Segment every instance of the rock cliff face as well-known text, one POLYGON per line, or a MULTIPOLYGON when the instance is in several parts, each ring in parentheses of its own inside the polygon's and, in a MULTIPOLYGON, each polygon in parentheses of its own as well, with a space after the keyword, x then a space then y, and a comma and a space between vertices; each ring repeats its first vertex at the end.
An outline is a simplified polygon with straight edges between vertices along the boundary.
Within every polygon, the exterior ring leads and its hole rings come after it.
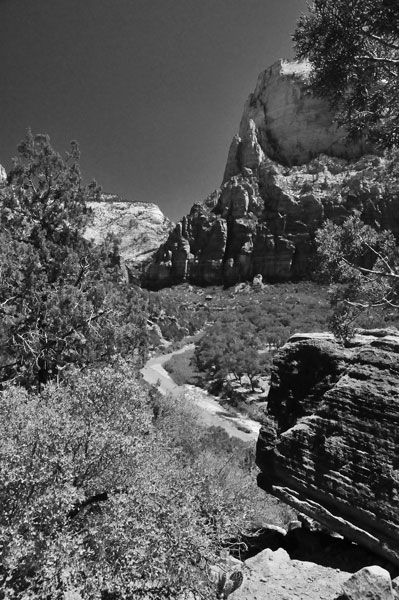
POLYGON ((330 334, 295 335, 277 354, 273 366, 266 418, 260 432, 257 447, 257 463, 261 470, 258 481, 260 486, 331 529, 379 554, 399 567, 399 331, 391 331, 371 330, 356 336, 348 348, 338 344, 330 334))
POLYGON ((115 234, 120 240, 120 247, 121 255, 127 266, 139 265, 147 260, 167 238, 173 224, 167 219, 157 205, 139 202, 123 201, 117 196, 103 193, 101 202, 92 202, 88 204, 93 209, 93 219, 90 225, 86 230, 85 237, 99 243, 103 241, 109 233, 115 234))
POLYGON ((288 166, 306 163, 321 153, 341 158, 355 159, 364 154, 368 150, 362 143, 347 145, 345 141, 345 131, 334 124, 332 115, 325 100, 311 95, 305 88, 310 71, 310 63, 281 60, 259 75, 254 93, 250 95, 245 106, 239 129, 239 136, 233 140, 224 179, 239 174, 242 167, 257 169, 266 156, 280 163, 288 166))
POLYGON ((309 68, 306 63, 280 61, 260 75, 254 92, 247 101, 238 134, 234 138, 229 151, 222 186, 204 201, 194 205, 189 215, 183 218, 157 253, 145 276, 144 284, 156 288, 186 280, 202 284, 228 284, 250 279, 259 274, 269 281, 286 280, 306 276, 313 249, 312 243, 315 230, 329 217, 338 223, 356 210, 367 223, 379 227, 389 227, 399 236, 399 177, 394 158, 373 156, 364 144, 347 144, 343 141, 345 132, 334 124, 332 115, 323 99, 315 98, 308 92, 306 84, 309 68))

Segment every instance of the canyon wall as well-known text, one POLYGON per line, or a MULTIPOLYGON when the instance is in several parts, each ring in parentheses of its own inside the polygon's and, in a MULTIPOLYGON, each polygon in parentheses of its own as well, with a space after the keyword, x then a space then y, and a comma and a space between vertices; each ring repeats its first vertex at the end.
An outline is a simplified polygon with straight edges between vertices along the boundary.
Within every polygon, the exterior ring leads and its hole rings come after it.
POLYGON ((267 411, 257 444, 257 463, 261 471, 257 481, 260 486, 327 527, 364 546, 399 566, 399 332, 395 330, 370 330, 361 332, 345 347, 337 342, 331 334, 295 335, 276 355, 273 366, 267 411))
POLYGON ((93 210, 93 217, 85 232, 85 237, 92 240, 96 243, 102 243, 110 232, 120 240, 120 254, 125 264, 129 269, 133 269, 147 260, 167 238, 173 224, 162 212, 158 206, 154 204, 124 200, 115 195, 103 194, 100 202, 89 202, 88 206, 93 210))
POLYGON ((246 103, 238 134, 232 140, 221 187, 202 202, 195 204, 188 215, 181 220, 158 251, 144 274, 143 283, 149 287, 157 288, 187 280, 200 284, 229 284, 250 279, 259 274, 267 281, 280 281, 304 277, 309 273, 309 260, 314 254, 313 240, 316 229, 328 218, 340 224, 349 214, 358 213, 365 222, 376 227, 389 227, 399 237, 399 177, 395 157, 373 155, 364 143, 345 143, 345 130, 337 126, 325 100, 311 96, 307 86, 309 67, 307 63, 279 61, 260 75, 255 90, 246 103))

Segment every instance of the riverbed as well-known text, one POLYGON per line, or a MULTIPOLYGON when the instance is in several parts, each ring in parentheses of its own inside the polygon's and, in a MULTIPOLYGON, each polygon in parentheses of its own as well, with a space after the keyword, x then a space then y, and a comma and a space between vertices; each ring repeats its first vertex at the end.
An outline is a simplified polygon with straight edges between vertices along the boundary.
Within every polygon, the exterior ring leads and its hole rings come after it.
POLYGON ((220 427, 226 431, 230 436, 238 438, 244 441, 255 442, 258 436, 260 427, 260 423, 240 414, 229 415, 226 410, 218 401, 215 397, 202 389, 192 385, 184 385, 180 386, 175 383, 163 366, 172 356, 194 349, 194 344, 187 344, 182 349, 152 357, 147 362, 141 371, 144 379, 149 383, 156 386, 161 394, 183 397, 185 401, 196 407, 199 416, 202 422, 207 426, 213 426, 220 427))

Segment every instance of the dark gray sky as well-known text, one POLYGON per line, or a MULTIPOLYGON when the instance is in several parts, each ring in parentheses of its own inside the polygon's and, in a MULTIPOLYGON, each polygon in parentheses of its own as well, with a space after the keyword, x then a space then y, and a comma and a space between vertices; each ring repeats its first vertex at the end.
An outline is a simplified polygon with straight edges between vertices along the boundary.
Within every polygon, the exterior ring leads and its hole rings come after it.
POLYGON ((297 18, 306 8, 306 0, 0 0, 0 163, 7 169, 28 126, 36 133, 48 133, 55 148, 61 152, 67 149, 71 139, 79 141, 82 154, 81 167, 86 180, 96 179, 106 192, 117 193, 126 198, 157 203, 168 217, 176 220, 185 214, 194 202, 203 199, 220 184, 231 137, 237 132, 245 99, 254 88, 258 73, 280 58, 292 57, 291 35, 297 18))

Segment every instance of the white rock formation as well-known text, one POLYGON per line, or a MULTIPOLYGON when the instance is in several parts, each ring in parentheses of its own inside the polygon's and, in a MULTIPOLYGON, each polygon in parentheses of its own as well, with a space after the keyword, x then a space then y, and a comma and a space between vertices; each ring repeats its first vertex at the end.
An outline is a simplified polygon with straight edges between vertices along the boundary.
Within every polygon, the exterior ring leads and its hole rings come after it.
POLYGON ((6 172, 3 166, 0 163, 0 184, 4 182, 6 179, 6 172))
POLYGON ((239 135, 234 138, 229 154, 224 181, 237 174, 244 168, 253 169, 260 166, 266 156, 285 165, 304 164, 321 153, 333 156, 350 159, 359 157, 367 151, 364 144, 345 144, 345 131, 333 122, 333 116, 325 99, 316 97, 306 89, 311 66, 306 62, 279 60, 259 75, 255 90, 248 98, 240 124, 239 135))
POLYGON ((120 247, 121 255, 127 265, 140 263, 146 260, 166 239, 173 224, 165 216, 157 205, 148 203, 128 201, 122 201, 116 196, 103 194, 101 202, 92 202, 88 205, 93 209, 94 217, 92 222, 85 232, 85 237, 92 240, 96 243, 101 243, 110 232, 119 237, 121 243, 120 247))

